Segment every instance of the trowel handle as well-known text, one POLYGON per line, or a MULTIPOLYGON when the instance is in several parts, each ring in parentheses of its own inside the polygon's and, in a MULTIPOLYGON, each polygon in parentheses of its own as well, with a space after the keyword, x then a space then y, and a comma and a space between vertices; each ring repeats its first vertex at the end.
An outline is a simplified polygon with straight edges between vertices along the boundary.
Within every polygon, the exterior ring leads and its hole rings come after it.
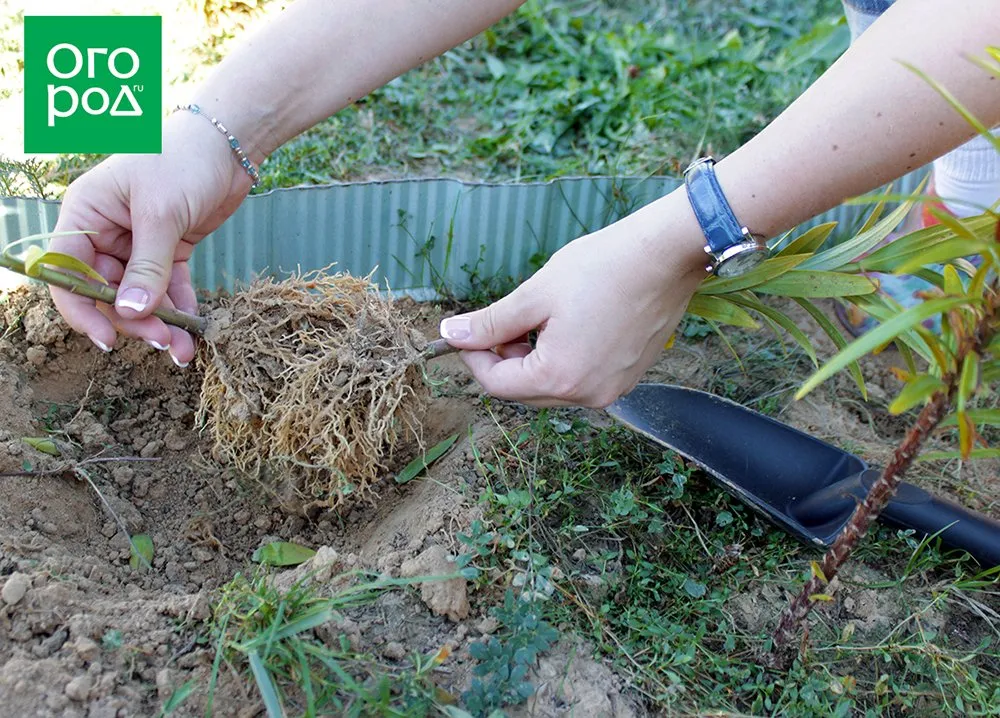
POLYGON ((911 529, 925 535, 938 534, 945 544, 967 551, 986 569, 1000 565, 1000 522, 947 500, 935 497, 918 487, 908 484, 900 485, 900 492, 890 502, 880 516, 880 520, 900 528, 911 529))

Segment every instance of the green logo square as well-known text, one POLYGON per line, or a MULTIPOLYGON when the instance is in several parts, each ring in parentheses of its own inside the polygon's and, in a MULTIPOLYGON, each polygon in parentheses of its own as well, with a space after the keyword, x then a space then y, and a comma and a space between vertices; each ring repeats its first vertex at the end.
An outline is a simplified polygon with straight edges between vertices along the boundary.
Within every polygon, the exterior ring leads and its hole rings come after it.
POLYGON ((162 145, 162 24, 159 16, 26 16, 24 20, 25 136, 25 153, 159 153, 162 145))

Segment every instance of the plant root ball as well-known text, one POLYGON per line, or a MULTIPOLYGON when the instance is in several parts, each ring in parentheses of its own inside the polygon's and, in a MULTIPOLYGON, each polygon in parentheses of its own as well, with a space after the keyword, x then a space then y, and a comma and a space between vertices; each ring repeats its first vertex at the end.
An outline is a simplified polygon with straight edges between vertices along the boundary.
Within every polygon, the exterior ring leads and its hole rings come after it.
POLYGON ((385 471, 399 442, 420 439, 420 423, 430 394, 423 379, 422 349, 425 342, 410 328, 393 304, 379 296, 370 280, 339 273, 332 275, 321 271, 277 281, 263 277, 225 300, 212 313, 199 358, 205 372, 198 416, 214 438, 216 453, 242 470, 258 476, 288 509, 340 508, 346 499, 372 499, 372 483, 385 471))

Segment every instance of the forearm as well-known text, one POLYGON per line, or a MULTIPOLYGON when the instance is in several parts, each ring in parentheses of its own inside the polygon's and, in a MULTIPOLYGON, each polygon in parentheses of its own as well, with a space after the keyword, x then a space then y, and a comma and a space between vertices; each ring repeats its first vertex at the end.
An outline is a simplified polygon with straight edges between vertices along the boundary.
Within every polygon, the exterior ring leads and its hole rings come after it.
POLYGON ((851 197, 864 193, 929 162, 972 136, 975 131, 937 92, 902 63, 916 67, 948 89, 988 127, 1000 122, 1000 82, 968 60, 969 56, 984 56, 986 46, 1000 44, 1000 11, 993 0, 968 0, 946 4, 937 0, 900 0, 851 47, 815 84, 753 140, 719 164, 719 177, 738 218, 754 231, 771 237, 851 197))
POLYGON ((218 66, 192 99, 229 126, 258 163, 278 146, 397 76, 468 39, 516 9, 524 0, 298 0, 264 29, 247 40, 218 66))
MULTIPOLYGON (((949 151, 974 134, 973 128, 928 84, 901 63, 909 63, 941 83, 988 127, 1000 123, 1000 82, 968 60, 969 56, 984 56, 986 46, 1000 44, 1000 13, 992 0, 968 0, 946 4, 936 0, 900 0, 813 85, 755 138, 718 164, 718 177, 738 220, 754 232, 772 237, 848 199, 877 187, 949 151)), ((675 261, 679 251, 691 269, 705 264, 704 240, 685 201, 683 188, 643 210, 646 225, 657 225, 660 239, 649 242, 659 261, 675 261)))

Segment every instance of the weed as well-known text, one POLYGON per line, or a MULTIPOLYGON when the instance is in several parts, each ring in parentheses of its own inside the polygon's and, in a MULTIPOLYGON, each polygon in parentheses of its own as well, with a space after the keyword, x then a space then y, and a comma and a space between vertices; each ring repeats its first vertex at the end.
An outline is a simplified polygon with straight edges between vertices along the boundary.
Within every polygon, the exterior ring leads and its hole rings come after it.
MULTIPOLYGON (((373 602, 381 591, 407 583, 393 580, 353 583, 326 597, 309 574, 286 590, 280 589, 263 569, 251 576, 238 575, 221 589, 214 610, 212 624, 213 643, 217 646, 217 663, 220 659, 251 675, 270 715, 284 715, 287 709, 310 716, 323 715, 405 717, 431 715, 438 695, 430 676, 447 654, 439 652, 427 657, 416 656, 409 667, 397 668, 379 665, 375 659, 358 651, 337 627, 343 619, 342 610, 373 602)), ((333 579, 333 585, 344 584, 344 576, 333 579)))
POLYGON ((494 609, 493 613, 502 629, 486 643, 475 643, 470 646, 470 655, 478 661, 470 688, 462 696, 466 708, 475 715, 489 715, 495 710, 523 702, 534 693, 535 687, 528 679, 529 671, 541 653, 546 652, 558 637, 558 632, 540 618, 538 602, 515 598, 513 591, 507 590, 503 605, 494 609))

